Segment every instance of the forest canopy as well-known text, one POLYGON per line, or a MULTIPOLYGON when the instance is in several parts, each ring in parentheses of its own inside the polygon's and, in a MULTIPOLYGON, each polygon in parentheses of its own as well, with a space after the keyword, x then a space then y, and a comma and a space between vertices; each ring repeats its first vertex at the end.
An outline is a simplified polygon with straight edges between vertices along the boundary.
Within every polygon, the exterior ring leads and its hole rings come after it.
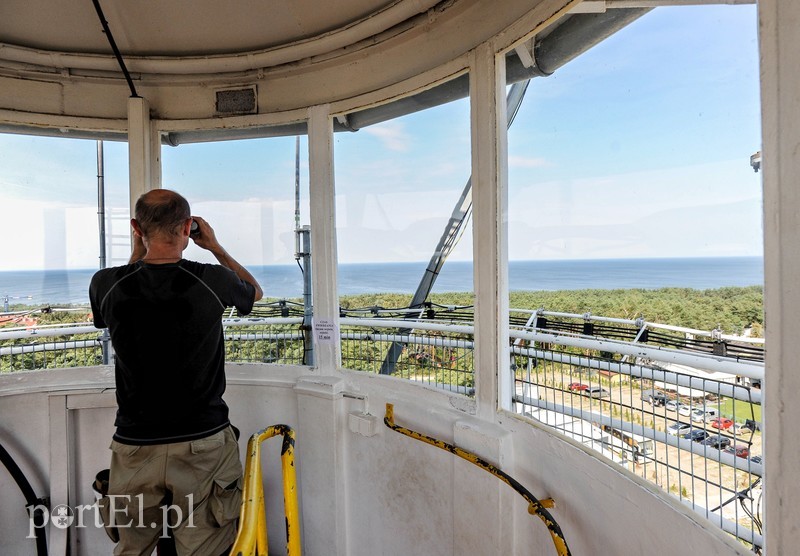
MULTIPOLYGON (((543 310, 629 319, 633 320, 641 317, 650 322, 679 326, 703 330, 719 329, 725 334, 742 334, 748 329, 754 337, 763 337, 763 288, 758 286, 698 290, 686 288, 634 289, 604 290, 596 289, 547 291, 516 291, 510 293, 510 307, 516 309, 543 310)), ((410 302, 412 295, 385 293, 344 296, 340 298, 340 305, 346 309, 377 306, 388 308, 406 307, 410 302)), ((474 304, 474 293, 435 293, 429 297, 434 304, 468 306, 474 304)))

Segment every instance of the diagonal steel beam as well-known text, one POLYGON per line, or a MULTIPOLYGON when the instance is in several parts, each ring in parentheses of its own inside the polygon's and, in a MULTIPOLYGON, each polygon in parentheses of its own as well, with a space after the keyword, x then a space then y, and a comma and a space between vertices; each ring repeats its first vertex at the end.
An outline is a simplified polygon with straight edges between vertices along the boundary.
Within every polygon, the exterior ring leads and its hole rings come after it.
MULTIPOLYGON (((428 297, 437 278, 446 260, 461 238, 472 211, 472 181, 470 176, 454 208, 449 220, 410 303, 410 308, 418 308, 422 312, 424 303, 428 297)), ((510 89, 507 98, 508 115, 507 120, 507 127, 511 126, 524 97, 530 78, 513 84, 510 89)), ((391 374, 395 372, 397 362, 405 346, 404 342, 392 342, 380 370, 380 374, 391 374)), ((406 315, 406 319, 417 319, 420 314, 411 312, 406 315)), ((401 329, 400 334, 409 334, 412 329, 401 329)))

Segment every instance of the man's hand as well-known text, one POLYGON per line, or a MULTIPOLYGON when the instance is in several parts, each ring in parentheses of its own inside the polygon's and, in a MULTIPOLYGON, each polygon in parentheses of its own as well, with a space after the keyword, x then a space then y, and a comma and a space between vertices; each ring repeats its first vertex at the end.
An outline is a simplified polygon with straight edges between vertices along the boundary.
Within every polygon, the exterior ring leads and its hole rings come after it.
POLYGON ((200 217, 193 216, 194 221, 198 223, 198 233, 190 236, 191 238, 197 246, 210 251, 213 253, 222 249, 216 237, 213 229, 207 221, 200 217))

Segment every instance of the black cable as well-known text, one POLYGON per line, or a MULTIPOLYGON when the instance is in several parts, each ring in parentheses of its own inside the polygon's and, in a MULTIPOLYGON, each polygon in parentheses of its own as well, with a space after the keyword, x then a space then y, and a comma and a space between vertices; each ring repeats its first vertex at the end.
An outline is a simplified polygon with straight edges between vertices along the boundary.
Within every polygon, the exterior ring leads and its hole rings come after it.
POLYGON ((307 365, 306 356, 307 352, 306 345, 306 333, 302 334, 302 349, 301 364, 303 365, 307 365))
POLYGON ((131 93, 131 97, 135 98, 139 98, 130 75, 127 69, 121 54, 115 42, 98 0, 92 0, 105 34, 129 86, 131 93))
POLYGON ((48 499, 36 497, 33 489, 26 477, 7 450, 0 443, 0 459, 17 484, 25 499, 27 508, 29 508, 31 518, 34 522, 34 531, 38 556, 48 556, 47 548, 46 533, 44 527, 45 521, 42 509, 48 507, 48 499))
POLYGON ((722 509, 725 506, 731 502, 744 499, 750 496, 751 490, 757 486, 763 478, 759 477, 746 488, 740 491, 736 491, 734 495, 730 498, 724 502, 720 503, 716 508, 710 510, 710 514, 722 509))

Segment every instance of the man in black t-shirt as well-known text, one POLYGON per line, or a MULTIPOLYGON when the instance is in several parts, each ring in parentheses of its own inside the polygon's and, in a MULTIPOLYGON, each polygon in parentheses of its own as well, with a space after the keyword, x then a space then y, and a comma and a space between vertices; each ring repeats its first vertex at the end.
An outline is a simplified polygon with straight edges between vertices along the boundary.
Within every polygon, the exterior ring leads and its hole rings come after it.
POLYGON ((222 555, 234 540, 241 496, 242 468, 225 401, 224 346, 221 317, 226 307, 235 306, 241 314, 248 314, 263 292, 254 277, 221 247, 210 225, 202 218, 191 216, 188 201, 171 190, 153 190, 141 196, 135 207, 133 252, 128 265, 101 270, 91 280, 90 295, 95 327, 109 329, 115 354, 115 375, 118 408, 113 439, 108 496, 100 502, 107 525, 115 525, 120 537, 114 554, 150 554, 159 539, 170 527, 180 554, 222 555), (182 255, 191 237, 197 246, 209 250, 221 264, 213 265, 183 260, 182 255))

